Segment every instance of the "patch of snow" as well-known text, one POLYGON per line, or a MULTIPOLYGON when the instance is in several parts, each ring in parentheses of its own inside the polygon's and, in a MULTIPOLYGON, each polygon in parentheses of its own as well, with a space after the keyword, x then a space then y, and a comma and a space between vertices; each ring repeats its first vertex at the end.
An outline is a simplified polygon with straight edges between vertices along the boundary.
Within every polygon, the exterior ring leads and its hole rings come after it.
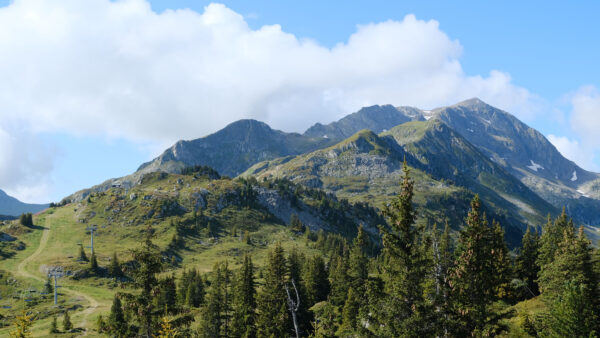
POLYGON ((488 124, 491 124, 491 121, 486 119, 481 118, 481 120, 483 120, 486 124, 490 125, 488 124))
POLYGON ((322 135, 324 136, 322 137, 327 139, 329 137, 326 135, 322 135))
POLYGON ((423 116, 425 120, 430 120, 433 116, 432 111, 430 110, 423 110, 423 116))
POLYGON ((532 160, 530 160, 531 164, 532 165, 526 167, 536 172, 539 170, 537 169, 544 169, 544 167, 536 163, 532 160))
POLYGON ((575 181, 577 180, 577 176, 576 171, 573 171, 572 178, 571 176, 571 181, 575 181))
POLYGON ((585 197, 589 197, 589 195, 587 195, 584 191, 580 190, 577 190, 577 192, 581 194, 581 195, 585 197))
POLYGON ((383 129, 382 133, 383 132, 387 132, 387 129, 383 129))
POLYGON ((474 130, 469 128, 467 130, 472 133, 474 132, 474 130))
POLYGON ((422 116, 426 119, 424 120, 428 120, 431 119, 432 116, 423 115, 425 116, 422 116))

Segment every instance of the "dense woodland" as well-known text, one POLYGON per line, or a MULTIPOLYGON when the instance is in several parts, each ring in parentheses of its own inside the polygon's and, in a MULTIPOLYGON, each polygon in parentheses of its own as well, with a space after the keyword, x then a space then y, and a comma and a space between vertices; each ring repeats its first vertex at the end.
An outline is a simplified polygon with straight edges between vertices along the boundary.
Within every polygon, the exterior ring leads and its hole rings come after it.
MULTIPOLYGON (((165 263, 162 252, 153 242, 153 230, 148 226, 143 243, 133 251, 134 266, 120 264, 115 255, 106 269, 111 276, 129 281, 137 290, 117 293, 110 312, 99 317, 97 325, 99 331, 109 336, 176 337, 444 337, 493 336, 507 331, 502 320, 512 315, 504 304, 513 304, 534 297, 541 297, 548 310, 534 317, 523 316, 519 323, 529 335, 548 337, 594 337, 600 328, 598 299, 600 263, 598 250, 594 249, 581 228, 577 228, 564 212, 539 228, 528 228, 523 237, 521 247, 510 253, 505 241, 502 225, 493 220, 488 221, 477 196, 471 201, 470 210, 460 231, 454 235, 448 225, 417 226, 413 200, 413 182, 405 163, 400 195, 382 211, 389 226, 380 226, 380 242, 375 243, 361 226, 352 242, 339 235, 306 232, 306 241, 320 251, 320 255, 307 256, 299 250, 285 250, 277 244, 269 254, 266 266, 255 267, 250 256, 244 257, 242 268, 231 270, 226 259, 216 264, 209 274, 188 270, 179 275, 161 276, 165 263)), ((80 257, 90 261, 91 270, 99 269, 95 257, 80 257)), ((302 223, 296 218, 290 226, 301 231, 302 223)))

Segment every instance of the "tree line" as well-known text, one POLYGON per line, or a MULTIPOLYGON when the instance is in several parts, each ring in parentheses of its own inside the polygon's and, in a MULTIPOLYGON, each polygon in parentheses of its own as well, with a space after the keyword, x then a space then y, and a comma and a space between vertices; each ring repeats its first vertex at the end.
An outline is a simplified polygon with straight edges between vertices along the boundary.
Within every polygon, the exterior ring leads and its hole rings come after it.
POLYGON ((457 234, 452 234, 447 224, 443 228, 416 225, 416 215, 413 205, 413 184, 405 163, 400 193, 383 211, 389 226, 380 227, 382 250, 374 256, 369 237, 361 226, 351 244, 345 241, 326 253, 309 256, 295 248, 286 250, 278 243, 269 253, 264 267, 257 269, 250 256, 245 256, 241 268, 233 271, 227 262, 218 262, 209 274, 201 274, 194 270, 184 271, 180 276, 158 277, 163 267, 160 251, 152 242, 152 228, 148 229, 144 244, 132 253, 136 264, 131 277, 137 292, 121 292, 116 295, 107 318, 99 317, 99 331, 118 337, 134 336, 265 337, 442 337, 493 336, 507 330, 504 319, 513 316, 508 305, 539 296, 547 309, 534 316, 523 315, 520 321, 521 328, 532 336, 555 337, 594 337, 599 328, 598 316, 599 310, 598 291, 600 266, 597 250, 593 249, 582 228, 577 229, 564 211, 555 219, 549 218, 541 231, 528 227, 520 246, 513 255, 508 250, 501 225, 487 219, 478 196, 474 197, 463 226, 457 234))

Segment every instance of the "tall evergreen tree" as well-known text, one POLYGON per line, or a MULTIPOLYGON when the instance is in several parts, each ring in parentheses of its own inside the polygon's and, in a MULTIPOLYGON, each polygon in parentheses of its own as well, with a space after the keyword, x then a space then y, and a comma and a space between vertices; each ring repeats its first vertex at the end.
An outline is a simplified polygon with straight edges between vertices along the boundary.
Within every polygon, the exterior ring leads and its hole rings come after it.
POLYGON ((435 335, 439 337, 447 337, 449 333, 454 331, 452 328, 454 321, 454 314, 452 311, 452 292, 450 282, 451 272, 453 268, 454 260, 453 254, 454 248, 452 240, 450 237, 450 227, 446 221, 442 234, 435 227, 432 245, 432 249, 433 269, 432 274, 434 283, 432 301, 436 315, 435 318, 435 335))
POLYGON ((387 218, 391 229, 381 227, 384 260, 383 269, 383 278, 385 282, 385 296, 382 302, 381 311, 377 316, 381 325, 372 325, 379 331, 379 335, 394 336, 416 336, 426 334, 425 330, 430 327, 426 322, 426 315, 427 311, 424 296, 424 284, 429 263, 419 243, 420 236, 419 231, 415 226, 416 215, 413 207, 414 183, 410 178, 409 169, 405 161, 403 165, 403 176, 401 182, 401 190, 396 199, 384 209, 384 214, 387 218))
POLYGON ((485 215, 481 215, 480 211, 481 203, 477 194, 471 202, 471 209, 468 214, 465 225, 460 233, 456 254, 456 261, 451 278, 451 283, 455 298, 455 305, 461 315, 462 327, 469 334, 483 334, 488 323, 487 319, 491 312, 489 306, 497 297, 499 278, 495 276, 497 267, 497 260, 494 256, 494 250, 498 250, 496 237, 493 230, 488 225, 485 215))
POLYGON ((82 244, 80 244, 80 247, 78 260, 81 261, 86 261, 87 263, 88 259, 87 256, 85 252, 82 244))
POLYGON ((287 270, 286 260, 284 256, 284 251, 280 244, 276 244, 275 248, 269 253, 266 269, 264 277, 265 281, 257 302, 258 313, 257 320, 257 335, 260 337, 284 337, 290 335, 292 331, 290 316, 287 307, 287 297, 285 289, 287 270))
POLYGON ((337 335, 342 337, 355 336, 357 335, 357 330, 359 314, 359 301, 355 292, 351 286, 348 290, 348 294, 342 312, 342 321, 340 327, 337 332, 337 335))
POLYGON ((504 231, 498 221, 493 221, 492 223, 491 244, 490 242, 493 268, 492 266, 493 276, 496 279, 492 282, 495 287, 496 296, 500 299, 506 299, 512 296, 510 284, 513 278, 513 270, 512 261, 509 255, 509 252, 504 237, 504 231))
POLYGON ((111 308, 107 323, 108 329, 108 333, 114 336, 119 337, 124 336, 127 331, 127 324, 123 310, 121 301, 119 297, 115 294, 111 308))
POLYGON ((113 255, 110 266, 109 267, 109 274, 113 277, 121 277, 123 274, 116 252, 114 252, 113 255))
POLYGON ((230 332, 228 322, 229 318, 230 300, 229 283, 230 273, 227 262, 220 262, 215 264, 213 271, 213 277, 206 296, 206 301, 202 308, 201 314, 200 331, 201 336, 214 338, 219 337, 228 337, 230 332))
POLYGON ((542 228, 542 232, 539 242, 538 266, 542 267, 553 261, 560 242, 563 240, 565 230, 573 231, 572 223, 570 225, 564 207, 561 214, 553 223, 549 214, 546 223, 542 228))
POLYGON ((68 311, 69 310, 65 311, 63 318, 63 330, 67 332, 68 332, 73 329, 73 325, 70 319, 70 316, 68 311))
POLYGON ((543 330, 543 335, 549 337, 596 337, 598 326, 598 315, 594 308, 593 300, 590 296, 589 291, 584 285, 580 285, 575 281, 571 281, 566 283, 564 288, 560 295, 550 303, 550 311, 545 324, 545 330, 543 330))
POLYGON ((337 253, 331 257, 329 263, 329 271, 330 289, 329 302, 334 306, 340 307, 344 305, 347 294, 348 285, 350 284, 350 278, 348 274, 349 267, 348 264, 348 258, 344 255, 338 255, 337 253))
POLYGON ((95 253, 92 253, 90 260, 90 271, 93 273, 98 273, 99 269, 99 268, 97 260, 95 253))
POLYGON ((49 275, 48 274, 44 287, 44 289, 46 293, 50 294, 54 292, 53 281, 51 276, 49 275))
POLYGON ((127 301, 127 307, 132 309, 140 326, 140 335, 143 337, 151 338, 158 325, 159 318, 154 305, 154 295, 159 292, 159 284, 157 278, 157 274, 161 272, 163 266, 159 249, 152 241, 154 232, 150 225, 146 230, 145 239, 140 248, 132 250, 133 259, 138 266, 134 269, 132 274, 133 280, 133 285, 137 288, 141 289, 139 293, 135 294, 121 294, 127 301))
POLYGON ((524 282, 527 288, 526 298, 530 298, 539 295, 539 287, 536 280, 540 269, 538 264, 539 246, 539 238, 537 232, 532 233, 529 225, 522 239, 522 245, 515 260, 515 273, 516 277, 524 282))
POLYGON ((242 266, 235 279, 233 290, 233 312, 231 330, 231 336, 236 337, 251 338, 256 337, 256 315, 255 311, 256 305, 256 294, 254 274, 254 267, 250 256, 246 254, 242 266))

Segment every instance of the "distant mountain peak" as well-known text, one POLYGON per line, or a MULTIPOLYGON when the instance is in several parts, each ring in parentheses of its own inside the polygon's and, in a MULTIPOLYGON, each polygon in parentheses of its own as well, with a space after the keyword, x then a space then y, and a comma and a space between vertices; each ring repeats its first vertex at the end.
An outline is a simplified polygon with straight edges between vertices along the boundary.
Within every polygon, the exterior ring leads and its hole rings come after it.
POLYGON ((47 208, 49 204, 30 204, 22 202, 15 198, 7 194, 7 193, 0 189, 0 215, 18 216, 23 213, 36 213, 47 208))

